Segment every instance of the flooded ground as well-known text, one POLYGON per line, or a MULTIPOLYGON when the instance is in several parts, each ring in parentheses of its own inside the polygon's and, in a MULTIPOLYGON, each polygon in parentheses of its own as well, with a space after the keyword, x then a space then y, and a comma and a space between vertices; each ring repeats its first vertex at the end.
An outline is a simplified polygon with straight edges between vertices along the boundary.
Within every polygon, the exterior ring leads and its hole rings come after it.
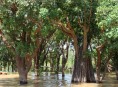
POLYGON ((40 77, 35 77, 34 74, 29 75, 28 78, 28 84, 24 86, 20 86, 18 82, 18 74, 1 75, 0 76, 0 87, 118 87, 118 82, 115 78, 115 75, 114 74, 110 75, 108 75, 106 79, 108 80, 104 80, 103 83, 99 84, 93 83, 85 83, 77 85, 78 84, 71 84, 71 74, 67 74, 66 73, 65 78, 62 78, 60 73, 58 76, 54 74, 47 73, 43 73, 40 77))

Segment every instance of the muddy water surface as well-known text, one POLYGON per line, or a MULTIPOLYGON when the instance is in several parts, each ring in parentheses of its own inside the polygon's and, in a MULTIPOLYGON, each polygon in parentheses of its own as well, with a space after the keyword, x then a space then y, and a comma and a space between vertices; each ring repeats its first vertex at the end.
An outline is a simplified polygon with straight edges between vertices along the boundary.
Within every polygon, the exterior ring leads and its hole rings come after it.
POLYGON ((28 78, 28 84, 24 86, 20 86, 18 82, 18 74, 1 75, 0 76, 0 87, 118 87, 118 82, 116 79, 115 81, 114 75, 107 76, 107 78, 106 78, 107 80, 104 80, 103 83, 99 84, 93 83, 88 83, 78 84, 80 85, 76 84, 71 84, 71 74, 67 74, 66 73, 65 78, 62 78, 60 73, 58 76, 53 74, 47 73, 42 74, 40 77, 35 77, 34 74, 29 75, 28 78))

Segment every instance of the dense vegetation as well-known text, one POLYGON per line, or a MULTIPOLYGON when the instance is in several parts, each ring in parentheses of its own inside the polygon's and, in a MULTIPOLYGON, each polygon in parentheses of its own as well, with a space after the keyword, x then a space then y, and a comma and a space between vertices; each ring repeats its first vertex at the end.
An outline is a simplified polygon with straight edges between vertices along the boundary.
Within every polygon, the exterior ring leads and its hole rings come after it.
POLYGON ((12 68, 12 73, 14 71, 19 73, 19 78, 20 84, 27 84, 27 76, 29 71, 33 71, 38 77, 41 71, 51 72, 55 72, 57 74, 62 71, 62 77, 66 76, 65 75, 65 69, 69 68, 74 66, 72 76, 72 83, 87 82, 100 82, 104 79, 106 71, 110 71, 108 65, 112 65, 113 69, 116 73, 116 77, 118 80, 118 21, 118 0, 0 0, 0 61, 1 67, 0 65, 0 70, 4 70, 1 68, 8 68, 8 72, 12 68), (70 60, 74 60, 74 64, 72 63, 69 65, 68 61, 72 61, 70 60), (98 78, 95 78, 94 74, 95 72, 98 78), (70 55, 74 52, 74 56, 70 55), (100 77, 102 73, 102 78, 100 77), (68 57, 71 56, 72 58, 68 57))

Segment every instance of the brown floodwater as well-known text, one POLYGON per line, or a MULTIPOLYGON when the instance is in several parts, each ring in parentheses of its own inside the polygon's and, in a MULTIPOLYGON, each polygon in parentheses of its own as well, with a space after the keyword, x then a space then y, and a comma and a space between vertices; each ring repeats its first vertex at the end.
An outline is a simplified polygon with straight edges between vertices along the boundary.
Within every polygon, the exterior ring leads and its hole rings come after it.
POLYGON ((62 78, 60 73, 58 76, 54 74, 47 73, 43 73, 40 77, 35 77, 34 74, 32 74, 28 75, 28 84, 23 86, 20 86, 18 82, 18 74, 12 74, 4 75, 0 75, 0 87, 118 87, 118 82, 115 78, 115 75, 113 74, 108 75, 110 74, 108 74, 104 81, 102 81, 104 82, 100 84, 94 83, 89 83, 75 84, 71 84, 71 74, 67 74, 66 73, 65 78, 62 78))

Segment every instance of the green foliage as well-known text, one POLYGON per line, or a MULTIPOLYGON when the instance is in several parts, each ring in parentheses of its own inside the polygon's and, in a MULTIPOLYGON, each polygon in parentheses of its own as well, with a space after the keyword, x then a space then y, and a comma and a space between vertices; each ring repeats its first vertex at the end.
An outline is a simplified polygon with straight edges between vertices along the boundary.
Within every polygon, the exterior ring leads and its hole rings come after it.
POLYGON ((41 17, 44 19, 45 18, 48 16, 48 11, 49 13, 48 9, 44 8, 40 8, 39 12, 41 17))
MULTIPOLYGON (((117 47, 118 41, 118 1, 116 0, 4 0, 2 4, 0 4, 0 18, 2 21, 2 25, 0 25, 0 27, 2 30, 7 40, 15 49, 16 53, 22 57, 24 57, 26 53, 28 53, 32 54, 36 46, 35 42, 36 38, 43 38, 44 42, 43 45, 46 44, 44 50, 48 50, 45 48, 51 47, 53 50, 55 56, 59 51, 59 45, 60 41, 64 41, 68 39, 68 36, 67 36, 61 31, 56 27, 52 26, 53 25, 50 20, 59 20, 66 26, 67 26, 67 22, 66 18, 67 16, 69 20, 71 25, 75 32, 78 37, 78 40, 79 44, 83 43, 83 31, 79 25, 78 23, 78 19, 80 19, 81 26, 82 25, 86 24, 89 29, 88 38, 88 42, 92 41, 94 42, 90 42, 95 45, 92 52, 88 51, 87 51, 85 55, 90 56, 97 57, 95 47, 103 43, 106 41, 108 42, 104 51, 103 54, 107 54, 109 49, 112 50, 118 50, 118 45, 117 47), (42 22, 41 25, 41 30, 39 35, 36 35, 35 32, 36 31, 38 27, 37 23, 39 23, 42 22), (28 36, 29 37, 30 37, 31 42, 32 43, 28 43, 28 36), (100 33, 101 29, 103 29, 104 33, 100 33), (24 33, 25 36, 26 34, 25 39, 22 38, 24 33), (15 7, 12 7, 13 4, 15 4, 15 7), (29 36, 27 34, 31 33, 31 35, 29 36), (48 38, 52 35, 50 39, 48 38), (34 21, 30 20, 33 19, 34 21)), ((7 49, 6 47, 2 46, 0 55, 1 59, 1 61, 8 61, 7 57, 9 57, 10 53, 7 49)), ((42 62, 44 54, 43 53, 40 55, 41 59, 40 59, 42 62)), ((103 57, 108 55, 102 55, 103 57)), ((54 58, 54 63, 56 63, 55 60, 54 58)), ((12 54, 14 54, 13 51, 12 54)), ((73 57, 72 54, 71 57, 73 57)))
POLYGON ((118 1, 116 0, 103 0, 105 1, 101 0, 100 3, 100 5, 97 9, 97 15, 98 25, 101 27, 107 27, 108 28, 112 26, 113 27, 111 28, 116 27, 118 26, 118 1))

